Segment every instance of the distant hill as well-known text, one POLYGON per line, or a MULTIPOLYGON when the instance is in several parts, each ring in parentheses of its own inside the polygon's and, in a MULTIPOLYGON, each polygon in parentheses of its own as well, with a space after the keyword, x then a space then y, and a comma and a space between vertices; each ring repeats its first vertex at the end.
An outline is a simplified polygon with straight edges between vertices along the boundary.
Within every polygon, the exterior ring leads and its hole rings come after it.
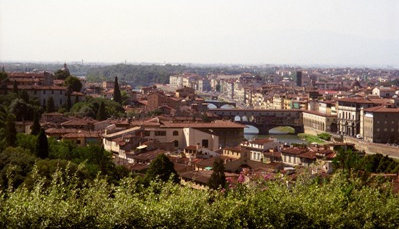
POLYGON ((196 73, 200 75, 205 75, 209 73, 218 73, 222 72, 228 74, 238 74, 244 72, 249 69, 230 67, 190 67, 183 65, 135 65, 117 64, 119 65, 114 65, 91 68, 87 74, 87 80, 92 82, 96 82, 106 80, 113 80, 116 75, 120 80, 128 83, 134 86, 146 86, 151 85, 155 83, 160 83, 164 84, 169 82, 169 76, 186 72, 196 73))
MULTIPOLYGON (((272 73, 276 69, 270 66, 266 67, 260 66, 245 67, 237 65, 232 66, 224 65, 174 65, 168 64, 164 65, 156 64, 117 64, 113 65, 107 64, 82 64, 74 62, 76 63, 67 63, 69 69, 72 75, 79 76, 85 76, 89 82, 98 82, 106 80, 113 80, 117 75, 121 82, 125 82, 130 84, 134 87, 147 86, 157 83, 161 83, 164 84, 169 82, 169 76, 186 72, 195 73, 202 75, 206 75, 210 73, 238 74, 246 72, 263 75, 267 73, 272 73)), ((6 72, 21 71, 32 71, 36 70, 40 71, 44 70, 54 72, 63 67, 63 63, 10 63, 0 63, 0 67, 4 65, 6 72)))

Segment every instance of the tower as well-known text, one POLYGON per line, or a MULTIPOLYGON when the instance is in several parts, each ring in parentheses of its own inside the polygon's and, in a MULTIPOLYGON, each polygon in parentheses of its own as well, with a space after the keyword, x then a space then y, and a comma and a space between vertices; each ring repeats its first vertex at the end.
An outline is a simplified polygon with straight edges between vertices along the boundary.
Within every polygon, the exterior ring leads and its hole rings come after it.
POLYGON ((301 71, 297 71, 296 74, 296 85, 300 87, 302 86, 302 72, 301 71))

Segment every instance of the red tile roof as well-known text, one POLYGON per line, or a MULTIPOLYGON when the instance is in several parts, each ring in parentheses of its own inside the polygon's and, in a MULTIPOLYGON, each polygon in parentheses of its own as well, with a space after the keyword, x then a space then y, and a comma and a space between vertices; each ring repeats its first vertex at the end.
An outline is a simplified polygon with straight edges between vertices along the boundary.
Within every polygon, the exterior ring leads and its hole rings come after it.
POLYGON ((369 108, 363 110, 366 112, 370 112, 387 113, 399 113, 399 108, 390 108, 383 106, 375 106, 377 107, 373 107, 369 108))

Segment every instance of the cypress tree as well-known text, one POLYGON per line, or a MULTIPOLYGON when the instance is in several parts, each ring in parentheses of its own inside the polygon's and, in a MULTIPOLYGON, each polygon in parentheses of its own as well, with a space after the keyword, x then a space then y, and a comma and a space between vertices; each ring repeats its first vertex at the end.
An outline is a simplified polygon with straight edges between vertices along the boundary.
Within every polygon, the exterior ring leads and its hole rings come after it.
POLYGON ((121 104, 122 100, 121 98, 121 94, 118 83, 118 78, 116 75, 115 79, 114 88, 114 92, 113 97, 114 101, 115 101, 121 104))
POLYGON ((174 175, 173 180, 174 182, 178 183, 178 179, 177 174, 174 168, 174 165, 165 154, 160 154, 152 161, 146 173, 146 177, 145 177, 147 181, 153 180, 157 178, 163 181, 168 181, 171 175, 174 175))
POLYGON ((15 124, 15 116, 13 115, 9 115, 7 116, 6 127, 6 140, 7 146, 16 146, 16 133, 17 135, 15 124))
POLYGON ((16 80, 14 80, 13 85, 13 93, 18 94, 18 86, 16 80))
POLYGON ((41 128, 40 123, 40 114, 39 112, 35 112, 34 117, 33 124, 31 128, 31 133, 32 135, 36 135, 39 134, 41 128))
POLYGON ((96 115, 96 119, 102 121, 100 120, 105 120, 106 118, 105 107, 104 102, 101 102, 101 103, 98 110, 96 115))
POLYGON ((44 129, 41 128, 40 131, 39 135, 37 139, 36 148, 36 154, 38 157, 43 159, 48 157, 48 142, 47 137, 45 133, 44 129))
POLYGON ((53 112, 55 112, 55 106, 53 97, 50 97, 47 101, 46 110, 48 113, 53 112))
POLYGON ((70 92, 68 92, 67 95, 67 100, 66 107, 67 111, 70 111, 71 107, 72 107, 71 98, 70 92))
POLYGON ((226 180, 224 172, 224 166, 223 162, 220 158, 216 158, 213 164, 213 172, 208 182, 209 187, 213 189, 224 188, 226 184, 226 180))
POLYGON ((20 95, 21 99, 22 99, 27 103, 29 103, 29 95, 28 94, 24 89, 21 93, 21 97, 20 95))

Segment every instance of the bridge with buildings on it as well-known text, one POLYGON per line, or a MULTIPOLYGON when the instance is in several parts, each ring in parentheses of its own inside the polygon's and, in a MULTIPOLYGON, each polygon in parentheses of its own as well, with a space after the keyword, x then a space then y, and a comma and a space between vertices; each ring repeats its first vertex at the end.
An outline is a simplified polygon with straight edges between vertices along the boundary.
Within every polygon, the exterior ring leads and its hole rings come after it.
POLYGON ((290 110, 271 110, 249 109, 211 109, 207 111, 221 118, 239 122, 246 125, 250 125, 254 126, 259 129, 259 134, 269 134, 269 130, 281 126, 289 126, 295 129, 295 132, 298 133, 304 132, 304 128, 302 116, 302 110, 298 110, 294 109, 290 110))
POLYGON ((234 102, 226 102, 214 100, 206 100, 203 102, 209 104, 207 105, 211 104, 215 105, 218 108, 220 108, 225 105, 230 105, 234 107, 236 107, 236 103, 234 102))

